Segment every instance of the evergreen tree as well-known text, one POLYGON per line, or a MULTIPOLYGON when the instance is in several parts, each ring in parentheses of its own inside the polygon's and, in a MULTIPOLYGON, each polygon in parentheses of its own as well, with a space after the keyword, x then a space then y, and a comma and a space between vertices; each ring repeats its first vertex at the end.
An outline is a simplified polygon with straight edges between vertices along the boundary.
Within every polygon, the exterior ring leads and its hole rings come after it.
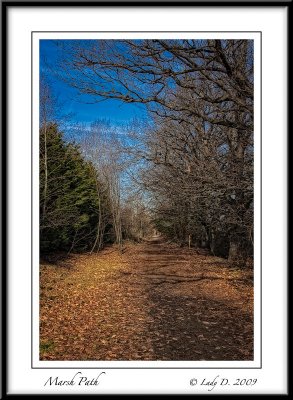
POLYGON ((98 195, 99 182, 96 171, 92 164, 83 159, 79 150, 75 144, 65 142, 62 134, 59 130, 57 125, 52 123, 40 128, 40 247, 41 253, 48 252, 55 250, 78 251, 90 249, 93 245, 95 239, 99 216, 99 204, 101 200, 98 195))

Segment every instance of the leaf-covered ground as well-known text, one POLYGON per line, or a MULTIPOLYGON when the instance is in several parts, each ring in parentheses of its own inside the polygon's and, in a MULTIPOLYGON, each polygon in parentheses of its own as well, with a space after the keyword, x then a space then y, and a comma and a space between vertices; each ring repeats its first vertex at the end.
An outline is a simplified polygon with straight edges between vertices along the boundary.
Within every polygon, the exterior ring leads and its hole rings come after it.
POLYGON ((100 254, 71 256, 64 264, 40 264, 40 360, 46 360, 234 360, 253 360, 253 269, 229 266, 224 259, 197 253, 195 250, 184 249, 155 239, 136 245, 128 244, 121 255, 114 247, 103 250, 100 254))

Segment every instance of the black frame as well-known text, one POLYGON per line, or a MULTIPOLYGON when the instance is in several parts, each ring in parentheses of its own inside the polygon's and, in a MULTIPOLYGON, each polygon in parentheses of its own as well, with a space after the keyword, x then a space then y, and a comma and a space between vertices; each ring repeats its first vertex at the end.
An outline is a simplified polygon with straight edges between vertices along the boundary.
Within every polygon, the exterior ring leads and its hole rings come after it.
MULTIPOLYGON (((7 393, 7 375, 6 373, 9 360, 6 349, 7 339, 7 330, 6 328, 8 320, 7 303, 7 290, 8 284, 7 277, 8 261, 7 237, 9 228, 7 219, 8 205, 8 163, 7 156, 8 152, 7 133, 9 127, 8 122, 6 105, 9 94, 7 84, 9 71, 6 61, 8 50, 7 42, 8 38, 8 12, 9 8, 18 7, 104 7, 179 7, 201 7, 205 6, 238 7, 286 7, 288 11, 288 24, 287 37, 288 45, 287 49, 288 59, 288 72, 292 63, 290 62, 289 53, 291 41, 291 31, 290 22, 292 10, 292 0, 283 0, 279 1, 271 0, 256 1, 252 0, 244 0, 240 1, 234 0, 217 1, 213 0, 199 1, 193 0, 181 2, 170 0, 156 2, 155 0, 141 1, 136 0, 130 1, 85 1, 84 2, 75 0, 61 1, 56 0, 46 1, 23 1, 3 1, 1 5, 2 36, 1 40, 2 48, 2 116, 1 155, 2 155, 1 172, 2 183, 1 188, 2 202, 1 217, 2 227, 1 231, 2 237, 1 245, 2 263, 4 268, 1 270, 2 274, 2 311, 3 319, 2 340, 1 344, 2 352, 2 394, 3 398, 17 396, 7 393)), ((288 121, 288 133, 290 125, 289 121, 290 99, 290 94, 287 99, 288 121)), ((290 88, 291 79, 288 73, 288 87, 290 88)), ((288 394, 293 392, 288 382, 288 394)), ((287 372, 289 381, 289 362, 288 360, 287 372)), ((288 185, 289 183, 289 169, 288 171, 288 185)), ((289 292, 289 279, 288 281, 288 294, 289 292)), ((290 316, 288 311, 287 321, 290 316)), ((287 154, 289 161, 289 150, 287 154)), ((289 312, 289 300, 288 302, 288 310, 289 312)), ((289 327, 288 329, 288 338, 289 336, 289 327)), ((49 397, 52 395, 45 395, 49 397)))

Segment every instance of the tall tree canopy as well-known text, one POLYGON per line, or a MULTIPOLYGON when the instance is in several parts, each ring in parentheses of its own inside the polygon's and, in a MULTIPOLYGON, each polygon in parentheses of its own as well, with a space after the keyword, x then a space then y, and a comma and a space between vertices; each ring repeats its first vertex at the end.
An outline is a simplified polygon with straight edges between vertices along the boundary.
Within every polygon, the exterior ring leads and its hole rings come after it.
POLYGON ((137 158, 144 158, 148 163, 148 170, 142 173, 141 182, 152 194, 155 216, 160 229, 184 241, 191 236, 196 240, 207 241, 214 252, 226 255, 233 259, 252 251, 253 233, 253 99, 254 89, 253 66, 253 40, 194 40, 188 39, 172 40, 159 39, 155 40, 99 40, 62 42, 64 59, 61 71, 64 80, 77 89, 80 95, 90 96, 93 102, 105 99, 116 99, 124 102, 145 104, 153 116, 154 126, 142 139, 143 143, 137 151, 137 158))

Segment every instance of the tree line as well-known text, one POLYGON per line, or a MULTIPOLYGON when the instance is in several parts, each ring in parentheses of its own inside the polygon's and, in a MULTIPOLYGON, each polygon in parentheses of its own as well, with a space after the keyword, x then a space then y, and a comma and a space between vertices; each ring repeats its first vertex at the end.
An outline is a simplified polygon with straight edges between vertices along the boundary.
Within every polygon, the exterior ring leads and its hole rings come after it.
MULTIPOLYGON (((147 108, 151 122, 139 131, 137 127, 131 127, 132 146, 124 146, 123 152, 133 164, 141 162, 141 168, 135 170, 135 182, 149 194, 151 212, 145 213, 145 219, 155 227, 167 237, 183 244, 208 247, 214 254, 228 257, 232 260, 244 258, 253 254, 253 96, 254 89, 253 70, 253 40, 181 40, 112 40, 66 41, 59 44, 64 61, 60 63, 59 76, 80 94, 98 101, 105 99, 114 99, 127 103, 141 103, 147 108)), ((111 189, 113 224, 116 228, 116 237, 122 237, 122 221, 127 213, 122 212, 119 196, 119 175, 123 167, 115 154, 111 154, 111 162, 101 169, 105 171, 115 164, 116 171, 110 171, 102 179, 111 189)), ((112 148, 122 148, 113 144, 112 148)))
POLYGON ((122 251, 123 239, 129 239, 137 241, 150 233, 150 218, 141 201, 137 197, 129 196, 122 201, 121 176, 125 168, 125 161, 122 156, 121 149, 115 129, 107 121, 95 121, 88 130, 80 124, 64 126, 64 133, 60 127, 63 118, 58 115, 59 105, 49 84, 43 78, 40 85, 40 119, 39 142, 39 191, 40 249, 41 255, 58 251, 66 252, 99 251, 108 243, 115 243, 122 251))

